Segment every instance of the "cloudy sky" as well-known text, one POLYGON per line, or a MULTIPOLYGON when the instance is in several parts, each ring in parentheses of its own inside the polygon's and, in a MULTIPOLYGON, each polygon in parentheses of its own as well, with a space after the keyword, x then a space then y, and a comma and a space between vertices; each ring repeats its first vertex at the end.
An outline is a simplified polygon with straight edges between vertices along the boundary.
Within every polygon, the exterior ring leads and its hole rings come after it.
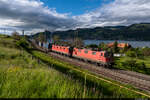
POLYGON ((146 23, 150 22, 150 0, 0 0, 0 29, 2 29, 6 28, 10 30, 21 30, 23 29, 27 31, 35 31, 33 32, 44 30, 42 29, 47 29, 51 31, 61 30, 65 30, 79 28, 85 28, 101 26, 107 26, 124 25, 128 25, 136 23, 146 22, 146 23))

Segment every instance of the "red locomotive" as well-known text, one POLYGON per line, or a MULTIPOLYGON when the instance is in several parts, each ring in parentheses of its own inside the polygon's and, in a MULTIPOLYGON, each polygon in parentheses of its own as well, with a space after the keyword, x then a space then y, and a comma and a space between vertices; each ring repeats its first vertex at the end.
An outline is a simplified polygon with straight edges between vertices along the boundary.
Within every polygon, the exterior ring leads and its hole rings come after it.
POLYGON ((69 56, 72 56, 73 49, 71 49, 71 47, 64 46, 52 45, 52 51, 55 52, 69 56))
POLYGON ((105 51, 95 51, 87 49, 81 49, 70 47, 64 46, 52 45, 52 51, 55 52, 66 55, 72 57, 73 57, 84 60, 97 63, 99 65, 107 66, 111 66, 113 63, 113 57, 112 53, 105 51))

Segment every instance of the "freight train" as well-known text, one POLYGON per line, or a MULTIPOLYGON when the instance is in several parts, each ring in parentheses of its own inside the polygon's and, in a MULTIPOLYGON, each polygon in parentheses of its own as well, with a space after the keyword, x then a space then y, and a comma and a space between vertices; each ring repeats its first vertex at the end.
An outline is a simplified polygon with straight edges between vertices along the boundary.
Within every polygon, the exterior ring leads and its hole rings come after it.
MULTIPOLYGON (((66 46, 62 46, 48 43, 50 44, 48 44, 47 52, 50 51, 60 54, 75 58, 85 61, 91 62, 96 64, 100 66, 111 67, 112 67, 112 66, 114 63, 113 54, 111 52, 103 51, 96 51, 84 48, 80 49, 75 47, 66 46)), ((45 47, 41 46, 39 46, 43 48, 45 47)))

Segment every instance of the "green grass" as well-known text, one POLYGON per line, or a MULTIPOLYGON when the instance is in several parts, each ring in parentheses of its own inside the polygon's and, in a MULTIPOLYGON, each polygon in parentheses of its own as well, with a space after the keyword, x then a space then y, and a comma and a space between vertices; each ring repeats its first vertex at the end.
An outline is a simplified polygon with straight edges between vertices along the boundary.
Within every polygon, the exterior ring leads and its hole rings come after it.
MULTIPOLYGON (((71 78, 71 77, 61 73, 49 67, 52 67, 40 62, 38 62, 38 60, 32 57, 33 56, 25 51, 20 51, 20 49, 14 48, 10 48, 8 43, 7 47, 2 45, 3 41, 0 41, 0 69, 1 67, 0 74, 0 97, 5 98, 48 98, 46 97, 52 98, 56 98, 54 97, 61 98, 82 98, 83 96, 83 84, 79 81, 81 80, 75 80, 71 78)), ((96 94, 93 91, 89 90, 90 91, 86 91, 85 97, 100 97, 105 96, 100 93, 96 94)), ((6 38, 5 37, 5 41, 10 42, 11 45, 15 47, 15 43, 13 42, 12 44, 12 39, 6 38)))
POLYGON ((142 59, 130 57, 124 56, 126 57, 118 57, 120 58, 116 57, 116 63, 117 65, 113 67, 119 68, 124 70, 128 70, 137 72, 150 75, 150 57, 143 57, 142 59), (146 66, 146 69, 143 69, 139 67, 134 67, 136 68, 132 69, 128 66, 124 66, 121 64, 127 61, 127 60, 131 60, 129 59, 135 60, 137 64, 140 63, 144 62, 146 66))
MULTIPOLYGON (((82 73, 74 70, 71 68, 78 68, 77 66, 73 66, 65 62, 59 61, 38 51, 32 51, 32 55, 28 52, 17 48, 16 47, 15 41, 11 38, 4 36, 0 37, 0 69, 1 67, 0 74, 0 97, 3 98, 83 98, 81 97, 88 98, 142 98, 144 97, 135 93, 124 89, 94 78, 90 76, 87 76, 86 81, 86 85, 84 82, 85 75, 82 73), (7 41, 7 45, 3 46, 5 45, 2 43, 6 43, 7 41), (38 61, 37 58, 39 58, 42 61, 38 61), (32 56, 33 55, 37 57, 36 59, 32 56), (85 96, 84 93, 84 89, 85 91, 85 96)), ((87 71, 81 70, 84 72, 89 72, 87 71)))
MULTIPOLYGON (((77 81, 73 81, 70 77, 70 79, 66 76, 52 69, 44 68, 40 68, 30 69, 18 67, 10 67, 8 68, 3 68, 0 72, 0 84, 1 82, 0 89, 0 97, 5 98, 45 98, 49 97, 50 98, 82 98, 83 92, 83 87, 81 83, 77 81)), ((98 97, 98 94, 95 94, 88 90, 85 96, 86 97, 98 97)))

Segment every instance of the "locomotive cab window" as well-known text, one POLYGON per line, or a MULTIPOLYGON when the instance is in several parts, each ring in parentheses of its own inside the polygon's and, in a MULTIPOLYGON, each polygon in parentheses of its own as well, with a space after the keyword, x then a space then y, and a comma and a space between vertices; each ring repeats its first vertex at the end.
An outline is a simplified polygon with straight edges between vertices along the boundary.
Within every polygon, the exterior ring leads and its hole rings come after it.
POLYGON ((86 50, 83 52, 87 54, 89 52, 86 50))
POLYGON ((92 55, 96 55, 96 52, 92 52, 92 55))

